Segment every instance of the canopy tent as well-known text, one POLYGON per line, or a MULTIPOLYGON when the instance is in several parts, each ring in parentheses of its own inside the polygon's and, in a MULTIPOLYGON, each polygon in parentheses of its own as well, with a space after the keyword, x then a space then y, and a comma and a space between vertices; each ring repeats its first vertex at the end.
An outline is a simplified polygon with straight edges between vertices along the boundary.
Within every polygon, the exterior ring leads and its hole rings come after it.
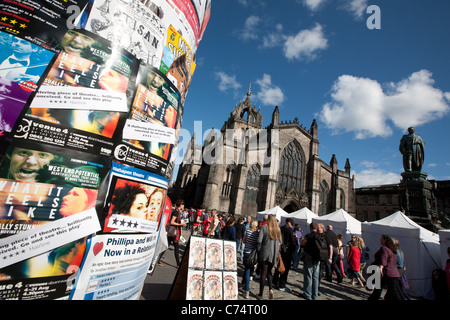
POLYGON ((278 206, 275 207, 261 212, 257 212, 257 219, 258 221, 262 221, 265 215, 271 214, 275 216, 278 221, 281 221, 281 217, 288 214, 288 213, 278 206))
POLYGON ((450 258, 447 252, 447 250, 450 246, 450 230, 439 230, 439 234, 441 253, 441 264, 443 271, 445 268, 446 263, 449 258, 450 258))
POLYGON ((324 224, 325 228, 329 225, 333 225, 333 230, 336 235, 341 234, 343 237, 342 243, 345 244, 351 240, 351 235, 361 236, 361 222, 354 218, 343 209, 339 209, 327 215, 314 217, 312 220, 313 222, 320 223, 324 224))
POLYGON ((373 262, 373 255, 380 247, 380 239, 382 234, 398 239, 402 250, 404 254, 404 260, 406 268, 406 275, 410 287, 407 293, 414 297, 423 297, 426 299, 434 299, 434 294, 432 284, 432 271, 441 266, 441 257, 439 241, 439 236, 424 228, 417 224, 401 212, 398 211, 382 219, 372 222, 365 222, 361 223, 362 235, 366 245, 370 248, 371 258, 368 263, 373 262))
POLYGON ((318 217, 318 216, 309 209, 305 207, 299 210, 282 216, 281 219, 280 226, 284 225, 285 223, 286 218, 291 218, 294 220, 294 224, 299 224, 300 227, 304 235, 308 233, 309 233, 309 225, 312 221, 313 218, 318 217))

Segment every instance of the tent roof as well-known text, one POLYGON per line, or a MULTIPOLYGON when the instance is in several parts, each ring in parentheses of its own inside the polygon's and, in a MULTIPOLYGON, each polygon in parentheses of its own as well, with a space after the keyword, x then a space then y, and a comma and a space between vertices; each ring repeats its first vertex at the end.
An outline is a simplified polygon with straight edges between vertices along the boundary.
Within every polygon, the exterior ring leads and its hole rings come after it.
POLYGON ((361 222, 353 217, 344 210, 343 209, 339 209, 331 213, 323 216, 318 216, 313 219, 313 221, 318 222, 328 222, 332 225, 335 221, 337 225, 345 225, 348 232, 354 233, 361 234, 361 222))
POLYGON ((309 209, 306 207, 304 207, 304 208, 288 214, 290 217, 311 219, 314 217, 318 217, 318 215, 314 213, 309 209))
POLYGON ((418 235, 422 239, 434 242, 438 239, 438 235, 422 227, 416 223, 400 211, 398 211, 382 219, 376 221, 370 222, 364 222, 362 225, 365 230, 367 226, 373 226, 375 227, 386 228, 387 231, 389 227, 394 228, 404 229, 402 234, 406 235, 408 233, 412 236, 418 235))
POLYGON ((278 206, 277 206, 270 209, 264 211, 258 212, 258 216, 262 216, 267 214, 271 214, 276 216, 277 220, 281 221, 281 217, 288 214, 288 213, 278 206))

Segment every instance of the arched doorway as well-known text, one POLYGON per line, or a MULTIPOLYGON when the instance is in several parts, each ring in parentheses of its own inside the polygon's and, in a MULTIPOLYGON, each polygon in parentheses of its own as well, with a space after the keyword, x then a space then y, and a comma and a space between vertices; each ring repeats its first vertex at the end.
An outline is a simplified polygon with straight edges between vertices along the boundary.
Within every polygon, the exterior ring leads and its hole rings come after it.
POLYGON ((282 209, 288 213, 291 213, 297 211, 301 209, 299 204, 297 203, 293 200, 288 200, 281 206, 280 206, 282 209))

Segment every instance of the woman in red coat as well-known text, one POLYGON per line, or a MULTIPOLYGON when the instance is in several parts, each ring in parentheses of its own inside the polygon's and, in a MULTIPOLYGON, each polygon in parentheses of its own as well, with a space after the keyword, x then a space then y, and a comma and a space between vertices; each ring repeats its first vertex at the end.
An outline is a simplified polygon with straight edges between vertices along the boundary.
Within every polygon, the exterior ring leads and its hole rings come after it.
POLYGON ((347 260, 349 265, 348 272, 348 277, 352 279, 352 284, 355 285, 355 278, 361 286, 361 287, 365 287, 364 286, 363 282, 359 275, 360 263, 361 252, 359 248, 354 242, 349 242, 349 246, 347 260))

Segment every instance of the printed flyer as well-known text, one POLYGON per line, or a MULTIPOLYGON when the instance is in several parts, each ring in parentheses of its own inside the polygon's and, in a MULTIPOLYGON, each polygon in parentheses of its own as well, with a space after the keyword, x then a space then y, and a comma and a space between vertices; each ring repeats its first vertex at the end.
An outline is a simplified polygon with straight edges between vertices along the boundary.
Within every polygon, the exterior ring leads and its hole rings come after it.
POLYGON ((222 275, 222 271, 204 271, 204 287, 203 300, 223 300, 222 286, 223 282, 222 275))
POLYGON ((188 263, 189 268, 200 269, 204 269, 205 267, 205 254, 206 248, 205 241, 206 243, 206 238, 190 236, 189 259, 189 265, 188 263))
POLYGON ((91 237, 88 242, 88 252, 74 286, 70 299, 73 300, 138 300, 146 277, 149 266, 154 254, 158 235, 156 234, 135 234, 131 235, 117 234, 104 234, 91 237))
POLYGON ((159 222, 164 209, 164 202, 166 198, 168 183, 166 179, 143 170, 114 162, 113 161, 110 177, 104 208, 105 212, 105 220, 103 232, 135 232, 156 233, 158 230, 159 222))
POLYGON ((199 270, 191 269, 189 267, 188 272, 187 280, 186 295, 186 300, 203 300, 203 270, 199 270))
POLYGON ((87 0, 54 0, 50 1, 36 0, 3 0, 0 4, 0 30, 6 31, 52 51, 59 52, 58 46, 64 33, 70 28, 73 27, 73 23, 78 16, 81 10, 87 3, 87 0), (73 7, 82 8, 77 10, 73 7))
POLYGON ((0 31, 0 159, 1 159, 12 137, 12 131, 15 125, 23 115, 26 110, 25 106, 31 94, 36 91, 38 83, 47 66, 53 57, 54 53, 27 41, 19 37, 0 31))
POLYGON ((157 6, 150 1, 146 1, 132 0, 127 2, 121 1, 97 0, 92 2, 92 7, 85 25, 85 29, 97 34, 110 41, 131 53, 137 58, 146 63, 158 67, 161 60, 164 43, 163 38, 167 28, 162 23, 161 18, 164 14, 157 6))
POLYGON ((238 297, 238 284, 237 273, 235 272, 230 272, 224 271, 223 274, 223 299, 226 300, 239 300, 238 297))
POLYGON ((223 268, 223 240, 222 240, 207 238, 206 241, 206 255, 205 268, 207 269, 218 270, 222 270, 223 268))
POLYGON ((47 71, 43 83, 36 93, 28 111, 14 137, 36 141, 43 141, 50 144, 81 150, 91 153, 108 156, 112 155, 114 141, 118 141, 121 136, 120 130, 126 117, 131 99, 138 66, 138 61, 128 53, 117 50, 112 50, 110 42, 86 31, 78 30, 69 30, 64 36, 61 42, 62 50, 58 55, 47 71))
POLYGON ((237 271, 237 267, 236 248, 236 242, 234 241, 224 241, 224 261, 223 268, 224 270, 237 271))
POLYGON ((137 86, 129 118, 126 123, 122 143, 115 148, 114 156, 118 161, 147 170, 151 171, 164 176, 170 159, 171 151, 174 145, 166 142, 176 141, 176 129, 180 124, 180 119, 182 112, 182 107, 178 90, 167 77, 157 69, 147 64, 141 64, 137 78, 137 86))

